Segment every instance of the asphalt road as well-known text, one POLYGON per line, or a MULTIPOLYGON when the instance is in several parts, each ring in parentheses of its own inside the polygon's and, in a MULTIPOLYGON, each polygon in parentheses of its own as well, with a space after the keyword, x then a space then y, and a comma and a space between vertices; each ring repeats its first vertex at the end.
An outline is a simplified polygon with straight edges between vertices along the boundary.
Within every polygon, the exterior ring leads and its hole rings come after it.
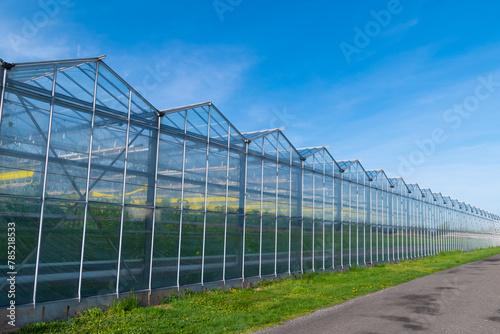
POLYGON ((500 333, 500 254, 496 256, 450 269, 397 286, 355 299, 333 307, 326 308, 268 329, 256 332, 260 334, 285 334, 360 333, 364 334, 387 333, 489 333, 500 333))

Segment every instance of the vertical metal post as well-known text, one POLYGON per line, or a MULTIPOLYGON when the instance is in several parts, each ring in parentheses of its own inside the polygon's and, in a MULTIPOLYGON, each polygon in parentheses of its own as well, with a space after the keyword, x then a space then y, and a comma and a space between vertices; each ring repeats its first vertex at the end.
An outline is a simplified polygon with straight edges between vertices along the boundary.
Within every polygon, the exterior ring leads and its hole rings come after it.
POLYGON ((325 219, 325 198, 326 192, 325 194, 326 188, 326 157, 326 152, 327 151, 323 150, 323 180, 322 195, 323 199, 322 206, 322 243, 323 255, 322 253, 323 260, 323 264, 322 268, 324 272, 325 270, 325 219))
POLYGON ((356 265, 359 266, 359 164, 356 164, 356 265))
POLYGON ((429 207, 428 198, 427 201, 423 203, 424 219, 424 256, 426 257, 430 255, 430 238, 429 217, 429 207))
MULTIPOLYGON (((370 214, 371 204, 370 202, 368 207, 367 208, 366 191, 366 173, 363 173, 363 201, 365 204, 363 207, 364 214, 363 229, 363 264, 366 265, 366 227, 367 225, 370 221, 370 214)), ((370 200, 370 193, 368 193, 368 203, 370 200)), ((370 229, 370 237, 371 235, 371 227, 370 229)), ((371 242, 370 244, 370 251, 371 249, 371 242)))
POLYGON ((315 272, 315 201, 316 197, 315 190, 315 181, 316 177, 315 168, 315 159, 313 155, 312 160, 312 191, 312 271, 315 272))
POLYGON ((335 266, 335 197, 335 163, 336 162, 332 161, 332 268, 336 267, 335 266))
POLYGON ((301 163, 301 214, 301 272, 304 273, 303 260, 304 240, 304 160, 302 160, 301 163))
POLYGON ((3 109, 4 99, 6 82, 7 70, 3 68, 2 81, 2 88, 0 94, 0 126, 2 121, 3 109))
POLYGON ((414 258, 418 258, 419 256, 419 229, 419 219, 418 202, 416 198, 414 198, 413 201, 413 206, 412 210, 413 210, 414 231, 414 258))
POLYGON ((380 218, 379 214, 378 195, 378 189, 376 183, 374 188, 373 186, 373 188, 375 192, 375 206, 376 228, 375 226, 376 234, 376 241, 375 239, 376 245, 375 244, 376 253, 376 262, 380 261, 379 260, 379 226, 381 221, 380 218))
MULTIPOLYGON (((390 222, 391 224, 389 228, 392 233, 392 261, 396 260, 395 255, 394 257, 395 252, 394 245, 394 188, 391 184, 391 214, 390 218, 391 220, 390 222)), ((387 233, 387 261, 391 260, 390 242, 391 244, 391 233, 387 233)))
MULTIPOLYGON (((401 215, 401 211, 403 210, 400 210, 401 202, 400 194, 397 193, 396 196, 396 247, 395 249, 397 253, 397 258, 398 262, 400 258, 400 235, 401 215)), ((393 241, 394 243, 394 238, 393 241)))
MULTIPOLYGON (((52 127, 53 113, 55 90, 56 79, 57 75, 57 66, 58 65, 54 64, 54 73, 52 85, 50 108, 49 121, 46 150, 42 191, 41 211, 40 216, 38 239, 37 248, 35 270, 34 280, 33 299, 33 306, 35 309, 36 303, 36 299, 37 285, 38 275, 40 256, 40 252, 42 236, 42 232, 46 194, 46 183, 47 179, 50 148, 51 135, 52 127)), ((94 90, 96 90, 97 79, 96 81, 94 90)), ((95 102, 95 91, 94 93, 94 104, 95 102)), ((4 72, 4 80, 5 78, 5 70, 4 72)))
POLYGON ((261 184, 260 205, 260 219, 259 250, 259 278, 263 277, 262 276, 262 251, 263 229, 263 202, 264 190, 263 192, 264 184, 264 166, 265 144, 265 140, 263 136, 262 138, 261 165, 261 184))
POLYGON ((341 265, 342 269, 344 267, 343 258, 343 207, 344 203, 343 199, 344 183, 343 179, 344 171, 341 171, 340 174, 340 207, 340 257, 341 265))
POLYGON ((428 208, 427 197, 423 200, 422 204, 423 220, 423 257, 427 257, 429 254, 428 255, 429 242, 429 238, 428 217, 428 208))
POLYGON ((350 177, 349 184, 349 189, 348 193, 349 197, 349 209, 348 213, 349 217, 349 234, 348 232, 349 238, 348 242, 349 248, 349 267, 353 266, 352 265, 352 219, 351 214, 352 208, 351 204, 352 200, 351 196, 352 180, 352 174, 350 170, 349 172, 350 177))
POLYGON ((201 285, 204 286, 204 276, 205 258, 206 236, 207 214, 208 184, 209 166, 210 144, 211 115, 212 106, 210 105, 208 110, 207 131, 207 143, 206 150, 205 179, 204 202, 204 207, 203 230, 202 246, 201 281, 201 285))
POLYGON ((291 275, 291 240, 292 228, 291 224, 292 218, 292 172, 293 158, 292 160, 293 152, 293 148, 290 148, 289 159, 290 166, 289 167, 289 212, 288 219, 289 229, 289 233, 288 238, 289 236, 288 249, 288 274, 291 275))
POLYGON ((425 257, 425 247, 424 241, 425 237, 425 233, 424 220, 425 222, 424 213, 424 203, 423 196, 422 194, 419 200, 419 211, 420 215, 419 220, 419 241, 420 253, 420 257, 425 257))
POLYGON ((118 299, 119 296, 119 285, 120 281, 121 261, 122 252, 123 232, 124 221, 125 207, 125 198, 126 188, 127 172, 128 150, 129 147, 128 138, 130 127, 130 119, 127 124, 127 141, 125 145, 124 167, 123 176, 121 207, 120 229, 119 238, 118 260, 117 267, 116 295, 118 299))
POLYGON ((229 176, 230 154, 230 145, 231 131, 231 127, 232 126, 228 125, 228 130, 227 149, 226 172, 226 178, 225 201, 225 206, 224 235, 223 258, 223 283, 225 286, 226 280, 226 268, 227 246, 227 236, 228 214, 228 207, 229 185, 229 176))
MULTIPOLYGON (((384 186, 385 182, 381 181, 381 192, 380 190, 381 196, 381 245, 382 247, 381 252, 382 256, 381 257, 381 261, 384 262, 385 260, 385 248, 384 229, 385 221, 386 217, 384 217, 385 209, 384 202, 384 197, 388 196, 384 193, 384 186)), ((377 253, 377 257, 378 259, 378 255, 377 253)))
POLYGON ((274 275, 277 276, 277 263, 278 241, 278 202, 279 180, 279 141, 280 137, 279 136, 279 131, 277 136, 276 151, 276 179, 275 192, 276 190, 275 197, 275 244, 274 265, 274 275))
MULTIPOLYGON (((244 177, 243 184, 244 182, 243 205, 243 229, 242 252, 242 280, 244 283, 245 277, 245 258, 246 236, 246 217, 247 213, 246 212, 247 190, 247 184, 248 164, 248 160, 249 142, 245 140, 245 166, 244 177)), ((242 180, 239 181, 242 182, 242 180)))
POLYGON ((373 208, 372 201, 372 188, 371 183, 372 185, 372 180, 369 180, 368 186, 369 190, 369 207, 368 209, 369 217, 368 221, 370 225, 369 224, 370 234, 370 263, 373 264, 373 221, 374 216, 372 208, 373 208))
POLYGON ((423 218, 422 207, 421 193, 420 192, 420 197, 417 196, 416 205, 417 217, 416 221, 417 227, 417 247, 418 245, 417 252, 417 257, 423 257, 423 255, 422 250, 423 252, 422 242, 423 238, 422 237, 422 222, 423 218))
MULTIPOLYGON (((87 221, 88 217, 89 195, 90 180, 91 168, 92 157, 93 135, 95 119, 95 110, 97 87, 97 75, 100 61, 96 62, 96 72, 94 88, 93 105, 92 110, 91 123, 89 145, 89 154, 87 168, 87 175, 85 195, 85 202, 84 219, 82 240, 81 251, 81 255, 79 272, 78 293, 78 301, 81 302, 81 295, 82 277, 84 257, 85 244, 86 234, 87 221)), ((127 143, 128 141, 128 134, 130 118, 130 108, 131 92, 129 92, 129 100, 127 132, 127 143)))
POLYGON ((182 163, 181 186, 180 211, 179 228, 178 250, 177 269, 177 289, 180 290, 180 269, 181 257, 182 235, 183 222, 184 208, 184 197, 185 173, 186 155, 187 133, 187 124, 188 112, 186 109, 184 112, 184 127, 183 148, 182 163))
POLYGON ((161 118, 158 114, 157 118, 158 122, 157 130, 157 134, 156 153, 154 179, 153 202, 152 227, 151 232, 151 245, 150 254, 149 275, 149 279, 148 290, 149 288, 148 297, 148 305, 149 303, 149 299, 151 295, 152 287, 152 278, 153 262, 154 248, 155 226, 156 222, 157 196, 158 173, 159 157, 160 135, 161 127, 161 118))
POLYGON ((432 254, 434 255, 438 254, 436 252, 437 245, 436 234, 437 227, 436 210, 435 199, 433 203, 432 201, 431 208, 432 218, 431 222, 433 233, 433 241, 432 254))
POLYGON ((409 245, 409 234, 411 233, 409 227, 409 202, 408 198, 405 193, 405 196, 403 196, 403 203, 404 211, 405 225, 403 229, 404 233, 404 244, 405 242, 404 249, 404 254, 403 259, 408 259, 409 257, 408 255, 410 250, 409 245))

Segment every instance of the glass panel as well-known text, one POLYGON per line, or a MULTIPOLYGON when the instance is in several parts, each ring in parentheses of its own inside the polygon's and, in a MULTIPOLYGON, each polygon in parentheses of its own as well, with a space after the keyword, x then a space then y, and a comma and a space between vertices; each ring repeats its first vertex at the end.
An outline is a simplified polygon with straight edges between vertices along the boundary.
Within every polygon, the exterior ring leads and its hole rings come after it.
POLYGON ((95 79, 96 63, 94 62, 82 64, 81 63, 67 64, 58 64, 57 70, 56 85, 55 92, 58 98, 65 97, 69 97, 71 102, 76 102, 75 100, 82 102, 90 108, 92 105, 94 95, 95 79))
POLYGON ((277 273, 288 273, 288 265, 289 243, 289 219, 285 218, 278 218, 277 241, 277 273))
POLYGON ((203 219, 204 215, 200 213, 184 213, 183 218, 181 249, 180 284, 192 284, 201 282, 201 269, 203 241, 203 219))
POLYGON ((3 107, 0 137, 0 175, 0 192, 6 194, 12 194, 32 196, 41 196, 44 171, 50 107, 48 103, 24 97, 19 97, 14 94, 6 93, 3 107))
POLYGON ((41 302, 63 299, 77 298, 78 294, 78 286, 81 255, 83 224, 85 205, 74 203, 46 202, 44 212, 40 253, 36 301, 41 302))
POLYGON ((259 265, 260 243, 260 217, 248 216, 246 217, 245 228, 245 277, 259 276, 259 265))
POLYGON ((211 106, 210 123, 210 140, 226 146, 228 139, 228 133, 229 129, 227 121, 211 106))
POLYGON ((139 208, 126 207, 125 210, 122 238, 122 252, 120 269, 119 292, 128 292, 148 289, 151 257, 151 235, 153 220, 153 209, 139 208))
POLYGON ((203 210, 205 203, 205 190, 206 168, 206 143, 188 142, 186 148, 185 174, 184 197, 184 208, 192 210, 203 210))
POLYGON ((118 264, 118 255, 120 231, 121 210, 121 206, 115 206, 90 204, 89 207, 86 231, 82 277, 82 297, 114 293, 116 292, 116 283, 118 264))
POLYGON ((290 211, 290 167, 286 165, 281 165, 280 163, 278 173, 278 210, 277 214, 281 217, 289 217, 290 211))
MULTIPOLYGON (((93 136, 90 190, 89 196, 92 201, 119 203, 122 201, 123 181, 123 172, 125 157, 126 133, 126 122, 115 119, 96 115, 93 136)), ((140 137, 137 134, 130 136, 129 145, 132 145, 140 137)))
POLYGON ((11 271, 8 267, 8 248, 8 234, 13 232, 9 228, 15 227, 15 268, 17 272, 16 281, 16 295, 15 300, 17 305, 32 303, 36 257, 40 216, 40 201, 0 197, 0 230, 3 231, 0 240, 0 246, 3 251, 0 254, 0 289, 2 292, 0 295, 0 308, 9 305, 7 282, 7 272, 11 271))
POLYGON ((208 182, 207 210, 212 211, 225 212, 226 192, 227 152, 228 151, 211 146, 210 149, 209 159, 208 182))
POLYGON ((275 268, 275 244, 276 222, 275 218, 269 218, 265 217, 267 218, 263 218, 262 231, 262 275, 269 275, 274 274, 275 268))
POLYGON ((277 177, 276 164, 267 160, 264 160, 264 179, 263 185, 264 189, 263 198, 263 214, 270 216, 276 216, 276 187, 277 177))
POLYGON ((8 71, 7 72, 7 86, 20 86, 16 83, 21 83, 25 85, 21 86, 26 89, 48 93, 52 93, 53 80, 53 76, 55 68, 55 64, 47 64, 45 65, 17 66, 8 71))
POLYGON ((134 119, 149 120, 149 123, 156 125, 157 123, 157 118, 155 110, 141 98, 132 91, 131 104, 131 118, 134 119))
POLYGON ((180 219, 180 212, 178 211, 163 210, 157 209, 156 213, 153 257, 152 288, 159 288, 177 286, 177 270, 179 233, 180 219))
POLYGON ((291 241, 290 268, 291 272, 295 272, 300 271, 301 267, 301 248, 302 224, 302 220, 294 217, 291 221, 291 241))
POLYGON ((157 205, 164 207, 180 208, 182 169, 183 145, 183 140, 179 138, 162 133, 161 132, 160 139, 158 170, 157 201, 157 205))
POLYGON ((128 114, 129 102, 129 88, 104 66, 100 66, 99 69, 98 79, 97 96, 96 102, 97 106, 100 106, 108 108, 114 111, 118 111, 125 115, 128 114))
POLYGON ((130 125, 127 165, 126 191, 125 196, 125 203, 140 205, 152 206, 154 199, 154 190, 155 176, 156 160, 157 130, 150 128, 130 125))
POLYGON ((86 112, 55 105, 53 112, 52 130, 50 148, 46 190, 48 197, 85 199, 90 139, 91 123, 91 115, 86 112))
POLYGON ((248 156, 247 177, 247 197, 246 208, 247 214, 260 214, 261 204, 261 193, 262 167, 260 158, 255 158, 252 156, 248 156))
POLYGON ((351 262, 350 262, 352 266, 358 265, 358 263, 360 252, 358 241, 359 231, 359 226, 356 224, 352 224, 351 227, 351 232, 350 236, 351 236, 350 240, 351 258, 351 262))
POLYGON ((337 267, 341 266, 342 238, 341 224, 339 223, 335 223, 334 226, 334 263, 335 267, 337 267))
POLYGON ((324 235, 324 231, 323 230, 324 226, 323 221, 319 220, 315 220, 317 221, 314 221, 314 269, 317 270, 322 270, 323 268, 323 246, 324 241, 323 239, 324 235))
POLYGON ((239 154, 231 153, 229 163, 229 183, 228 212, 237 213, 243 213, 244 200, 245 158, 244 154, 239 154))
POLYGON ((325 269, 331 268, 334 266, 333 259, 333 224, 330 220, 329 222, 325 222, 324 231, 324 238, 325 260, 324 258, 325 265, 325 269))
POLYGON ((178 133, 182 134, 184 133, 186 112, 187 111, 184 110, 176 112, 166 114, 166 115, 161 118, 161 128, 166 130, 178 132, 178 133))
POLYGON ((222 281, 223 277, 224 239, 225 223, 225 218, 224 214, 219 214, 209 213, 207 215, 207 219, 205 239, 205 251, 204 274, 204 282, 222 281))
POLYGON ((226 253, 226 280, 238 278, 242 278, 242 268, 243 240, 243 215, 233 215, 229 214, 227 218, 227 230, 226 253))
POLYGON ((313 258, 313 221, 310 219, 304 219, 303 232, 303 268, 304 272, 309 271, 313 269, 312 256, 313 258))
POLYGON ((187 128, 186 126, 187 131, 190 135, 197 136, 205 139, 208 135, 208 106, 203 106, 198 108, 188 110, 187 113, 187 128))
POLYGON ((278 144, 277 133, 273 133, 264 137, 264 155, 268 157, 273 160, 276 160, 277 156, 277 151, 278 147, 277 146, 278 144))
POLYGON ((348 224, 342 224, 342 237, 341 242, 343 266, 348 266, 350 263, 350 225, 348 224))

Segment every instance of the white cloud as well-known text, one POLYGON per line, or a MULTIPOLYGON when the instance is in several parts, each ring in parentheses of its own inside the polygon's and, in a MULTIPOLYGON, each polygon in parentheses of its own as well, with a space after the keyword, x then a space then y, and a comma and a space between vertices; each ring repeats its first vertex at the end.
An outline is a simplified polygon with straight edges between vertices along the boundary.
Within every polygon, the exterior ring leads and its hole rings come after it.
POLYGON ((136 53, 117 58, 112 56, 106 61, 117 73, 122 75, 125 79, 156 107, 162 109, 206 101, 212 101, 217 105, 225 102, 243 85, 245 72, 255 63, 254 57, 246 50, 242 48, 224 45, 190 45, 182 43, 175 43, 158 48, 153 55, 136 53))

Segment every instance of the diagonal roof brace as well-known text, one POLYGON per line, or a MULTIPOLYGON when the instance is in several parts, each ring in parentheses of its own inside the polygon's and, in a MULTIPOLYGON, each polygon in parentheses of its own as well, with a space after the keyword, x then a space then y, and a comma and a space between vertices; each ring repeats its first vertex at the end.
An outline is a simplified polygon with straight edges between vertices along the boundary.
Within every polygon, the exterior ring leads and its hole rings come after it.
POLYGON ((326 149, 330 147, 328 146, 319 146, 315 147, 310 147, 297 149, 297 150, 301 155, 302 160, 306 160, 309 157, 324 149, 326 149), (304 156, 302 153, 306 153, 304 156))
POLYGON ((374 180, 378 175, 384 171, 384 169, 379 169, 381 170, 368 170, 366 171, 368 176, 369 176, 369 180, 370 182, 374 180))
POLYGON ((349 167, 357 162, 362 161, 357 159, 355 160, 338 160, 337 162, 340 168, 341 173, 344 173, 349 167), (342 168, 340 167, 341 163, 344 163, 344 168, 342 168))
POLYGON ((278 128, 262 130, 249 132, 242 133, 242 134, 245 138, 246 142, 249 143, 254 140, 264 137, 273 133, 274 133, 285 130, 284 126, 283 128, 278 128))

